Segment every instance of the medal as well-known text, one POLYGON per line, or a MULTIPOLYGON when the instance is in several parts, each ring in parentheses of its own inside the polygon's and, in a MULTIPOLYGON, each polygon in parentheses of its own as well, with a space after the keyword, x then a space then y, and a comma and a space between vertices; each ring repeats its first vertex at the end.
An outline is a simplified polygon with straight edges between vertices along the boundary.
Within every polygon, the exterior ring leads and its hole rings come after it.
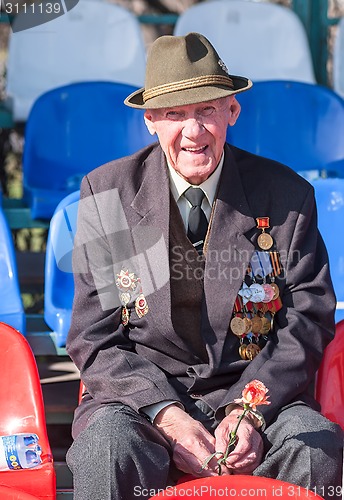
POLYGON ((273 282, 271 283, 270 284, 271 288, 274 290, 274 294, 271 300, 276 300, 279 296, 279 289, 278 285, 274 282, 273 282))
POLYGON ((241 358, 241 359, 246 360, 248 359, 246 355, 246 350, 247 346, 245 344, 241 344, 239 348, 239 354, 241 358))
POLYGON ((127 326, 129 322, 129 310, 124 306, 121 313, 122 321, 123 326, 127 326))
POLYGON ((260 317, 258 316, 253 316, 251 319, 251 330, 253 334, 259 334, 260 331, 262 327, 262 321, 260 317))
POLYGON ((251 300, 252 292, 246 283, 244 282, 241 289, 240 289, 238 293, 242 298, 244 306, 248 301, 250 301, 251 300))
POLYGON ((254 283, 249 287, 252 294, 250 300, 255 303, 257 303, 262 302, 265 296, 265 292, 262 286, 258 283, 254 283))
POLYGON ((260 248, 264 250, 267 250, 271 248, 273 244, 273 240, 271 236, 268 233, 262 232, 258 237, 257 241, 260 248))
POLYGON ((275 292, 271 284, 263 284, 262 286, 264 290, 265 294, 264 298, 262 300, 263 303, 267 303, 271 301, 273 298, 275 292))
POLYGON ((141 292, 135 301, 135 310, 137 314, 138 317, 141 318, 148 313, 148 305, 145 297, 141 292))
POLYGON ((230 323, 230 327, 232 331, 234 334, 235 335, 240 337, 245 334, 246 328, 245 323, 243 319, 237 316, 233 318, 232 319, 230 323))
POLYGON ((244 317, 243 319, 245 326, 245 331, 244 333, 246 334, 250 332, 251 331, 252 323, 251 319, 247 317, 244 317))
POLYGON ((116 274, 116 278, 115 282, 117 287, 123 292, 128 292, 129 290, 133 291, 136 289, 139 278, 133 273, 128 270, 123 270, 123 269, 119 272, 121 273, 116 274))
POLYGON ((271 321, 266 317, 261 318, 261 320, 262 325, 261 328, 259 332, 260 334, 265 335, 269 333, 270 331, 271 325, 271 321))
POLYGON ((270 227, 269 222, 269 217, 259 217, 255 219, 257 223, 257 228, 262 230, 262 232, 258 237, 257 242, 259 247, 263 250, 267 250, 271 248, 273 244, 273 238, 269 235, 271 234, 266 233, 265 230, 266 229, 270 227))
POLYGON ((251 360, 255 358, 259 353, 261 349, 260 348, 257 344, 251 343, 248 345, 247 345, 245 353, 247 357, 247 359, 251 360))
POLYGON ((131 297, 130 293, 127 292, 123 292, 119 294, 120 300, 123 306, 127 306, 131 299, 131 297))

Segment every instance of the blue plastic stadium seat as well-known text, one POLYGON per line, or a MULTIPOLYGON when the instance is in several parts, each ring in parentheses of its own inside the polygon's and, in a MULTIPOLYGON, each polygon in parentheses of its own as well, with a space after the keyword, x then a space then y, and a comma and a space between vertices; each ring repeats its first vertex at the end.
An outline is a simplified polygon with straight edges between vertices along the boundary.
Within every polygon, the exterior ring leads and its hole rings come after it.
POLYGON ((252 152, 284 163, 311 180, 324 176, 335 177, 344 177, 344 100, 331 90, 319 85, 286 81, 266 81, 255 83, 249 91, 236 95, 241 105, 242 110, 237 122, 233 127, 228 127, 227 139, 229 143, 252 152))
POLYGON ((49 21, 29 27, 30 22, 42 17, 28 15, 25 9, 20 9, 11 22, 12 32, 9 36, 6 71, 6 93, 12 105, 13 118, 14 122, 26 122, 33 103, 43 93, 58 87, 72 83, 87 81, 103 81, 120 82, 141 87, 144 81, 146 54, 143 32, 137 16, 129 9, 108 1, 88 0, 68 2, 64 4, 54 3, 54 10, 62 14, 66 7, 68 12, 53 19, 49 16, 49 21))
POLYGON ((70 324, 72 305, 74 293, 74 283, 72 271, 72 258, 73 243, 76 230, 78 204, 80 193, 79 191, 75 191, 62 200, 57 207, 50 223, 47 243, 45 267, 44 319, 46 323, 56 335, 56 343, 58 347, 64 347, 70 324))
POLYGON ((123 100, 137 88, 126 84, 110 82, 83 82, 60 87, 44 94, 37 99, 30 113, 26 126, 23 159, 23 176, 24 196, 31 209, 32 218, 49 219, 60 201, 71 192, 79 189, 81 177, 96 167, 113 159, 128 155, 153 142, 153 138, 149 133, 144 123, 142 111, 125 106, 123 100))
POLYGON ((306 31, 298 15, 290 8, 271 2, 257 2, 237 0, 214 0, 194 3, 179 15, 174 30, 174 35, 185 35, 190 32, 200 32, 210 40, 223 60, 231 74, 248 76, 254 82, 261 80, 289 80, 315 83, 315 79, 310 48, 306 31))
POLYGON ((336 92, 344 98, 344 16, 342 16, 339 21, 336 31, 334 39, 333 52, 333 63, 332 67, 333 71, 333 87, 336 92))
POLYGON ((25 314, 20 293, 17 270, 14 246, 12 236, 6 219, 1 208, 0 208, 0 321, 8 324, 19 331, 24 335, 26 334, 26 325, 25 314))
POLYGON ((337 298, 336 323, 344 318, 344 235, 343 231, 344 225, 344 179, 329 179, 319 179, 311 182, 314 188, 318 211, 318 224, 329 254, 330 268, 332 278, 337 298))

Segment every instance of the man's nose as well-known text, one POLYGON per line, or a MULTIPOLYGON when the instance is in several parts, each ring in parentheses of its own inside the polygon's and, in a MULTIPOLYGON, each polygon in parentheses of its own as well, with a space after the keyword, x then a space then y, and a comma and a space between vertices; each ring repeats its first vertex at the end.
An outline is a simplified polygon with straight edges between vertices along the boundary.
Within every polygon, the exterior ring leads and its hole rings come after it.
POLYGON ((191 117, 193 118, 189 118, 184 122, 183 135, 188 138, 194 138, 199 136, 204 133, 205 130, 202 121, 196 118, 197 117, 191 117))

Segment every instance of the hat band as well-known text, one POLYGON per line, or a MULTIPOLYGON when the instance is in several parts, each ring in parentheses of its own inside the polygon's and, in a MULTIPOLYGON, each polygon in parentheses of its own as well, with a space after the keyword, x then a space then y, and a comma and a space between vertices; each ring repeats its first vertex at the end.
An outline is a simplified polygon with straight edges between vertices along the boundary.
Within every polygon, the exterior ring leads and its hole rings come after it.
POLYGON ((234 87, 232 79, 226 76, 216 75, 207 75, 171 83, 160 85, 144 91, 142 95, 144 104, 150 99, 169 93, 177 91, 189 89, 198 87, 217 84, 226 86, 233 89, 234 87))

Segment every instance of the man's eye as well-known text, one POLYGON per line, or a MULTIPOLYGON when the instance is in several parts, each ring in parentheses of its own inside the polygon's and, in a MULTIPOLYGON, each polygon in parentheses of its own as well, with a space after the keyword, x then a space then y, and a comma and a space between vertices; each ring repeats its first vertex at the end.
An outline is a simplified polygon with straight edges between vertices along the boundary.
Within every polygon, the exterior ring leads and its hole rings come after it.
POLYGON ((172 120, 177 120, 182 118, 183 116, 183 114, 179 112, 174 111, 170 111, 166 113, 166 118, 172 120))
POLYGON ((215 110, 215 108, 211 106, 207 107, 206 107, 201 110, 201 115, 204 116, 210 116, 215 110))

